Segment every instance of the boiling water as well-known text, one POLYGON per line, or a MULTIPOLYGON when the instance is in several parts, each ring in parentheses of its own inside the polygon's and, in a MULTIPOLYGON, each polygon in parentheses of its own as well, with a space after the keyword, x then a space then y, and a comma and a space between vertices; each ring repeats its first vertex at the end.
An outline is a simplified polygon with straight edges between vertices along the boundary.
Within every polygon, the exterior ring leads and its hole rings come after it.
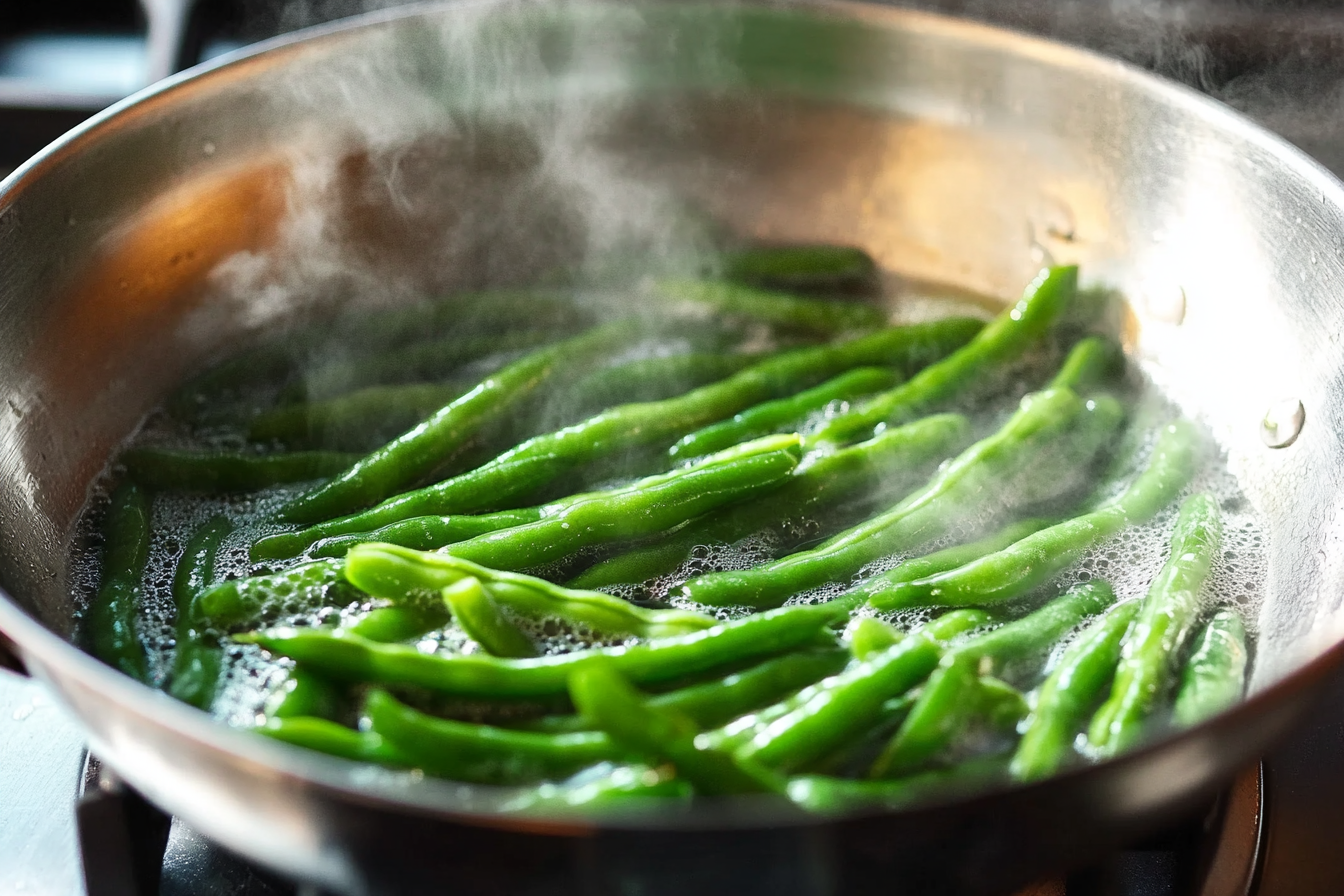
MULTIPOLYGON (((222 513, 235 525, 219 554, 214 577, 219 580, 267 571, 250 563, 247 549, 257 538, 283 529, 269 520, 276 509, 312 483, 225 497, 209 497, 192 493, 154 494, 152 547, 142 582, 141 634, 149 648, 152 680, 163 684, 171 668, 175 645, 175 612, 171 581, 188 539, 204 521, 222 513)), ((1266 540, 1251 510, 1209 439, 1209 448, 1195 481, 1182 493, 1208 492, 1216 497, 1224 515, 1224 542, 1204 596, 1208 604, 1237 604, 1249 626, 1255 621, 1266 569, 1266 540)), ((762 532, 731 545, 700 545, 678 571, 638 585, 615 586, 607 590, 624 597, 667 602, 730 619, 748 614, 747 609, 692 606, 677 595, 677 586, 693 576, 715 571, 745 569, 835 534, 835 521, 802 520, 785 529, 762 532)), ((1023 600, 1015 609, 1024 613, 1076 582, 1102 577, 1112 584, 1120 600, 1139 600, 1166 558, 1178 500, 1147 525, 1132 527, 1090 552, 1047 587, 1023 600)), ((255 646, 234 643, 224 635, 228 669, 211 713, 230 725, 248 726, 260 722, 266 697, 284 682, 292 663, 267 657, 255 646)), ((1021 395, 1045 382, 1060 357, 1047 353, 1032 356, 954 409, 968 414, 978 438, 994 431, 1015 408, 1021 395)), ((131 444, 238 449, 244 442, 236 428, 221 424, 186 427, 162 413, 150 416, 131 444)), ((266 624, 331 625, 358 617, 376 604, 370 599, 334 606, 276 605, 266 624)), ((984 304, 907 294, 893 301, 893 319, 903 323, 969 312, 986 317, 984 304)), ((91 596, 98 582, 99 522, 105 491, 90 504, 76 561, 76 579, 91 596)), ((594 635, 550 621, 518 620, 545 653, 565 652, 596 642, 594 635)), ((1127 391, 1138 397, 1132 419, 1155 421, 1176 415, 1136 371, 1130 371, 1127 391)), ((481 649, 453 623, 416 641, 418 649, 427 653, 471 653, 481 649)), ((686 339, 663 337, 645 340, 612 361, 687 352, 686 339)), ((971 518, 923 553, 966 540, 985 530, 982 521, 971 518)), ((574 416, 559 397, 543 409, 532 408, 534 420, 551 426, 574 416)), ((844 580, 792 597, 790 604, 829 600, 853 583, 844 580)), ((480 376, 518 356, 516 352, 474 360, 461 375, 480 376)), ((1024 690, 1039 682, 1043 667, 1035 662, 1004 674, 1024 690)), ((267 386, 235 398, 242 407, 263 407, 276 399, 278 388, 267 386)), ((736 349, 758 351, 772 347, 767 334, 759 329, 743 334, 736 349)), ((1146 463, 1150 443, 1129 452, 1122 447, 1116 454, 1135 459, 1116 491, 1146 463)), ((912 610, 886 617, 903 629, 929 618, 926 611, 912 610)), ((572 561, 534 572, 563 580, 576 570, 572 561)), ((905 558, 896 555, 865 568, 862 577, 889 569, 905 558)), ((1061 517, 1076 510, 1079 495, 1048 510, 1061 517)), ((1135 423, 1126 439, 1152 439, 1152 428, 1135 423)), ((983 732, 974 732, 959 749, 974 750, 983 732)), ((911 481, 912 489, 933 471, 932 464, 911 481)), ((1053 650, 1051 663, 1071 640, 1069 635, 1053 650)), ((584 298, 601 312, 602 298, 584 298)), ((585 557, 594 561, 605 554, 590 550, 585 557)), ((115 464, 105 482, 116 479, 115 464)))

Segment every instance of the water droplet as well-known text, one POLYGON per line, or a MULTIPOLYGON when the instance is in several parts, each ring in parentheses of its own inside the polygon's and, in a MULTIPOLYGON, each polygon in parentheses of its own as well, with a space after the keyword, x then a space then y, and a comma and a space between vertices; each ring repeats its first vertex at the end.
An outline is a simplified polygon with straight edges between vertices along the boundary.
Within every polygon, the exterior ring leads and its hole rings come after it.
POLYGON ((216 145, 210 141, 205 141, 202 146, 202 152, 207 156, 212 156, 216 151, 216 145))
POLYGON ((1052 254, 1049 250, 1037 241, 1032 240, 1029 247, 1029 255, 1033 263, 1045 266, 1054 266, 1056 262, 1052 254))
POLYGON ((1144 305, 1150 316, 1159 321, 1174 325, 1180 325, 1184 320, 1187 308, 1187 300, 1185 292, 1180 286, 1165 284, 1147 284, 1142 293, 1144 305))
POLYGON ((12 717, 14 721, 23 721, 32 715, 35 707, 30 704, 20 706, 12 712, 12 717))
POLYGON ((1038 232, 1050 238, 1071 242, 1075 239, 1076 231, 1075 217, 1070 207, 1058 197, 1046 196, 1041 199, 1035 218, 1038 232))
POLYGON ((1261 422, 1261 439, 1270 448, 1284 448, 1292 444, 1301 432, 1305 419, 1305 407, 1299 399, 1287 398, 1276 402, 1269 408, 1261 422))

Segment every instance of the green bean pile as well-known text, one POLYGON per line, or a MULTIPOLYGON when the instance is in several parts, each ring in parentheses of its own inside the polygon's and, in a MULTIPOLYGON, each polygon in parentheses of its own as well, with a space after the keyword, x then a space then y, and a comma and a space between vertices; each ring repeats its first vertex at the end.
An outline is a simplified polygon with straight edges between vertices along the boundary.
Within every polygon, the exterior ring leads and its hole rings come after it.
POLYGON ((518 810, 613 809, 732 794, 771 794, 819 814, 909 802, 951 789, 1039 779, 1070 765, 1109 757, 1172 729, 1196 724, 1241 699, 1248 661, 1243 597, 1217 587, 1226 514, 1241 512, 1204 434, 1152 396, 1125 360, 1097 294, 1080 292, 1075 267, 1044 269, 1000 315, 893 324, 886 308, 861 296, 877 282, 876 265, 854 248, 741 249, 725 257, 719 280, 657 280, 635 301, 589 302, 557 288, 488 293, 312 326, 248 350, 187 382, 111 465, 109 498, 91 505, 97 570, 82 628, 88 649, 112 666, 220 718, 313 751, 464 782, 516 787, 518 810), (1118 548, 1139 532, 1164 545, 1165 562, 1147 567, 1118 548))

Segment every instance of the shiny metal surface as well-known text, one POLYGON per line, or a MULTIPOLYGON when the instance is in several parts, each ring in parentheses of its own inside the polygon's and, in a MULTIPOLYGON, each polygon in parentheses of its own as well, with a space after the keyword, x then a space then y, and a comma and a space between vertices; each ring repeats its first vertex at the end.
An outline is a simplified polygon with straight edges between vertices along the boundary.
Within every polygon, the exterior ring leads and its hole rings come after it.
POLYGON ((476 825, 592 839, 596 850, 616 836, 570 818, 544 824, 497 816, 498 793, 357 769, 216 726, 203 716, 111 672, 69 644, 78 608, 65 559, 74 521, 109 454, 174 382, 247 334, 340 302, 399 302, 420 292, 513 281, 632 242, 672 254, 695 251, 695 232, 670 224, 687 198, 742 232, 782 239, 832 239, 863 244, 894 277, 1011 296, 1046 253, 1133 297, 1132 353, 1177 402, 1210 425, 1270 533, 1271 557, 1251 701, 1200 729, 1104 766, 954 805, 815 826, 744 803, 659 822, 674 827, 776 827, 800 839, 799 860, 834 855, 927 875, 930 850, 952 851, 937 883, 944 892, 1009 886, 1191 807, 1301 715, 1338 650, 1344 580, 1340 509, 1344 404, 1337 340, 1344 327, 1344 192, 1334 178, 1292 148, 1214 103, 1114 62, 1031 38, 915 13, 857 7, 472 3, 427 7, 323 32, 158 87, 71 133, 0 185, 0 588, 0 626, 88 727, 93 748, 142 792, 204 833, 253 858, 348 893, 378 888, 380 867, 426 869, 457 854, 423 848, 446 837, 469 843, 476 825), (1291 446, 1271 451, 1260 439, 1264 411, 1286 395, 1302 400, 1306 424, 1291 446))

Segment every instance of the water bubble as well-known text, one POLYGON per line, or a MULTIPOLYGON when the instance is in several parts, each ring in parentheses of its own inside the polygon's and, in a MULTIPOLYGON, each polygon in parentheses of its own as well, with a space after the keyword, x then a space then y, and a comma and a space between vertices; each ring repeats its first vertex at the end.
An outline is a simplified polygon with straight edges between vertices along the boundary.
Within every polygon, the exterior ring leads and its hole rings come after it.
POLYGON ((1267 411, 1260 424, 1261 439, 1270 448, 1284 448, 1293 444, 1303 428, 1305 417, 1305 409, 1302 402, 1295 398, 1287 398, 1275 402, 1267 411))

